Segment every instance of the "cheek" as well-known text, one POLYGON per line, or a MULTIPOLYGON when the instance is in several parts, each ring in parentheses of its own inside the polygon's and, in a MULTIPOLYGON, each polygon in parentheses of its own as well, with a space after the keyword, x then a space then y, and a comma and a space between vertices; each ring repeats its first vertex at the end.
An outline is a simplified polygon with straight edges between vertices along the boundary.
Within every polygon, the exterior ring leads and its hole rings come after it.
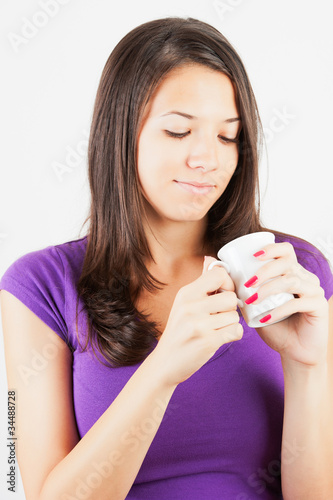
POLYGON ((138 150, 138 171, 139 179, 148 187, 163 183, 163 181, 168 180, 175 177, 176 171, 180 156, 170 145, 167 141, 163 141, 151 134, 149 136, 143 134, 140 140, 138 150))
MULTIPOLYGON (((162 159, 167 157, 168 147, 166 141, 162 141, 160 136, 153 130, 148 128, 143 130, 139 138, 138 145, 138 165, 144 169, 152 168, 153 164, 159 165, 162 159)), ((170 152, 170 146, 169 148, 169 154, 170 152)))
POLYGON ((234 145, 227 147, 223 153, 222 164, 223 171, 224 170, 232 174, 235 169, 237 165, 238 159, 238 149, 237 145, 234 145))
POLYGON ((162 187, 164 186, 166 181, 170 175, 170 169, 160 150, 155 152, 154 148, 147 151, 141 151, 138 156, 138 175, 141 186, 145 194, 149 198, 156 196, 157 193, 163 191, 162 187))
POLYGON ((236 169, 238 160, 238 151, 236 148, 232 148, 228 149, 226 148, 221 155, 219 159, 219 168, 215 171, 211 172, 209 177, 211 181, 215 181, 218 186, 223 189, 226 187, 236 169))

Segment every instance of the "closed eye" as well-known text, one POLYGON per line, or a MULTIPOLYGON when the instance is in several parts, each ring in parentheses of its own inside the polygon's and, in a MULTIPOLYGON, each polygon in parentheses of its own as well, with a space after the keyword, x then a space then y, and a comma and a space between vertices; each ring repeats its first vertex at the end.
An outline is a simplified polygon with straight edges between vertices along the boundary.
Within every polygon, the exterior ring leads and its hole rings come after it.
MULTIPOLYGON (((177 133, 167 130, 165 130, 166 134, 171 137, 181 139, 185 137, 189 134, 190 134, 190 131, 188 131, 184 133, 177 133)), ((235 143, 238 144, 239 142, 240 141, 236 138, 233 139, 224 137, 222 136, 218 136, 221 140, 222 142, 227 144, 231 143, 235 143)))
POLYGON ((168 135, 172 137, 181 139, 186 136, 190 133, 189 131, 184 133, 177 133, 167 130, 164 131, 168 134, 166 135, 168 135))
POLYGON ((235 139, 228 138, 221 136, 219 136, 219 137, 223 143, 232 143, 237 144, 239 143, 239 139, 237 138, 233 138, 235 139))

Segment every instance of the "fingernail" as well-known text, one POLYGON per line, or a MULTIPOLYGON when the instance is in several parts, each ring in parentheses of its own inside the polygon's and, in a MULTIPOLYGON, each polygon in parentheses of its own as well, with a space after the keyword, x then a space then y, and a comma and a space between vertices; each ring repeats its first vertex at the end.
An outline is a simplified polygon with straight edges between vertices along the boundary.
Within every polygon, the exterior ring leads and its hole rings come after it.
POLYGON ((257 276, 253 276, 253 277, 249 279, 245 284, 244 282, 244 286, 248 288, 249 287, 255 283, 258 279, 258 277, 257 276))
POLYGON ((258 257, 265 254, 266 252, 263 250, 261 250, 253 254, 254 257, 258 257))
POLYGON ((270 314, 266 316, 259 320, 261 323, 264 323, 270 320, 271 319, 271 315, 270 314))
POLYGON ((250 304, 254 302, 256 299, 257 301, 258 295, 258 293, 256 293, 254 294, 247 299, 245 301, 246 304, 250 304))

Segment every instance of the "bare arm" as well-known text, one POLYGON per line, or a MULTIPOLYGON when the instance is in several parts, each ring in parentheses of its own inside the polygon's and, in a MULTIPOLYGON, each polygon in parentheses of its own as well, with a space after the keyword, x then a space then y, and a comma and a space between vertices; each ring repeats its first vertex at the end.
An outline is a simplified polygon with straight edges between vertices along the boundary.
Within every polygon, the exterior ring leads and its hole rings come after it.
POLYGON ((139 367, 110 406, 65 458, 51 471, 41 491, 40 500, 48 500, 61 498, 64 493, 75 497, 78 486, 91 492, 88 498, 92 500, 103 500, 124 499, 132 486, 152 441, 159 427, 167 406, 175 388, 164 384, 157 375, 158 367, 152 353, 139 367))
POLYGON ((83 438, 79 440, 73 412, 71 396, 72 357, 68 346, 46 325, 17 299, 7 292, 1 291, 1 298, 8 386, 17 392, 17 426, 18 438, 17 455, 27 500, 55 500, 75 497, 79 489, 90 491, 89 500, 124 499, 131 487, 162 419, 169 401, 176 386, 166 385, 158 378, 159 367, 155 363, 154 355, 147 357, 114 401, 83 438), (53 351, 57 355, 52 359, 48 359, 42 354, 53 351))
POLYGON ((284 372, 285 386, 285 404, 281 460, 283 493, 286 500, 326 500, 331 496, 333 487, 333 477, 332 473, 333 461, 333 434, 332 430, 333 402, 333 297, 329 300, 330 314, 330 324, 327 363, 314 367, 302 367, 283 361, 282 364, 284 372))
POLYGON ((18 419, 18 458, 27 500, 68 500, 79 497, 79 491, 90 500, 121 500, 125 498, 134 482, 146 454, 162 420, 166 408, 177 385, 191 376, 225 343, 241 339, 243 332, 236 309, 237 297, 232 291, 215 294, 210 293, 221 288, 232 290, 234 285, 224 269, 216 267, 180 290, 173 304, 166 328, 157 346, 135 372, 115 400, 80 441, 74 418, 71 387, 72 383, 72 358, 69 348, 51 329, 10 293, 2 291, 1 297, 8 385, 17 391, 18 397, 17 411, 18 419), (26 383, 19 366, 31 366, 31 358, 37 353, 44 353, 46 344, 55 346, 56 355, 26 383))
POLYGON ((332 476, 333 452, 332 413, 328 403, 329 399, 327 379, 327 366, 310 369, 299 370, 284 364, 285 391, 285 405, 281 459, 283 496, 287 500, 325 500, 329 498, 332 492, 333 482, 332 476))

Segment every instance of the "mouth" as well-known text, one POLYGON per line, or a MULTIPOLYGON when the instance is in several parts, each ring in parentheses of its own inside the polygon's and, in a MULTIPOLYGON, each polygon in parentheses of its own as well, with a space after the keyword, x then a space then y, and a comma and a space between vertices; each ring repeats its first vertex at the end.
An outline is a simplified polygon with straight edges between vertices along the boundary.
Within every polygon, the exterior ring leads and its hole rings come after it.
POLYGON ((183 181, 178 181, 176 180, 177 185, 184 190, 188 192, 190 192, 194 194, 206 194, 213 190, 215 186, 212 184, 204 183, 200 183, 192 181, 191 182, 183 181))

